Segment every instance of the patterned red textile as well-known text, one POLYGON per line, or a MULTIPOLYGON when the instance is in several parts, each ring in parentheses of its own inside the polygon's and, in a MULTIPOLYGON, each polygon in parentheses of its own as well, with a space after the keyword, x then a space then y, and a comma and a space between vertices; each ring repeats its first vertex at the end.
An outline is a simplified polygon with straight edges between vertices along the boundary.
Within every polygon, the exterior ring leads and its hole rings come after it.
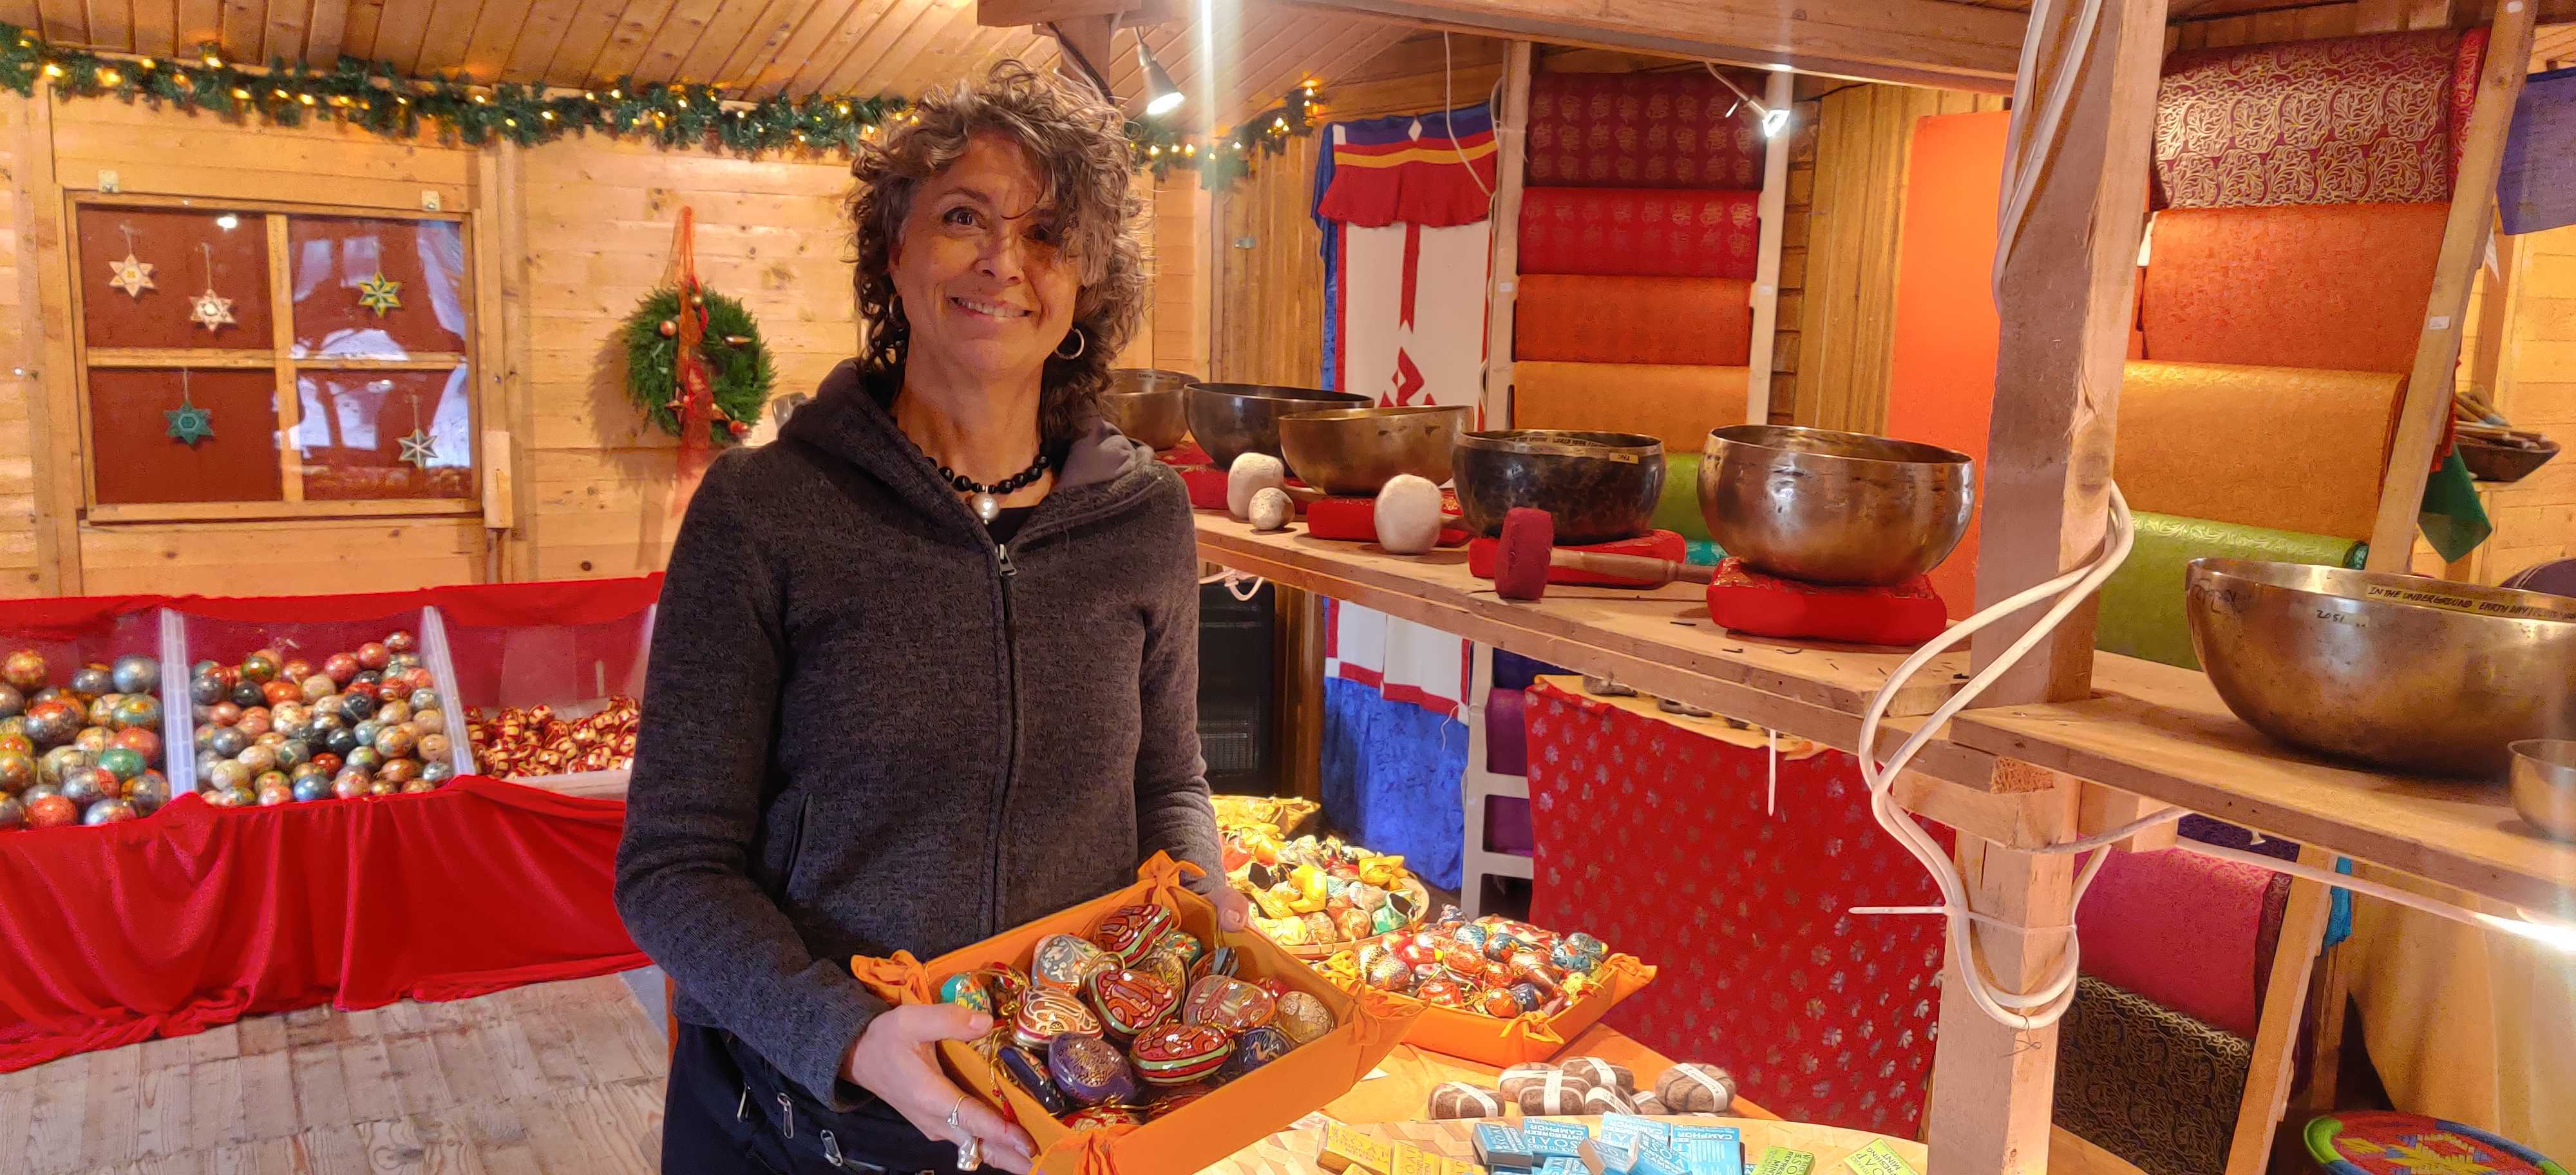
POLYGON ((1603 1020, 1670 1057, 1718 1063, 1735 1073, 1747 1098, 1788 1119, 1916 1136, 1932 1058, 1943 948, 1941 923, 1926 916, 1851 916, 1851 905, 1925 905, 1939 900, 1928 876, 1872 819, 1855 759, 1838 751, 1778 763, 1777 815, 1765 813, 1766 752, 1733 746, 1540 683, 1528 690, 1528 755, 1535 838, 1533 921, 1562 931, 1585 930, 1659 968, 1659 982, 1614 1008, 1603 1020))
POLYGON ((1524 191, 1519 248, 1519 271, 1528 274, 1753 278, 1759 239, 1758 192, 1691 189, 1530 187, 1524 191))
POLYGON ((1516 297, 1514 355, 1519 360, 1693 365, 1742 367, 1748 362, 1752 321, 1750 280, 1722 278, 1626 277, 1527 273, 1522 276, 1516 297))
POLYGON ((224 810, 182 795, 153 818, 114 826, 29 830, 0 837, 0 951, 7 959, 0 988, 0 1073, 75 1053, 202 1031, 249 1015, 318 1006, 363 1010, 404 998, 451 1001, 523 984, 598 975, 644 965, 610 899, 612 864, 623 821, 622 802, 571 797, 481 777, 463 777, 434 793, 224 810))
POLYGON ((2474 67, 2465 93, 2455 82, 2465 57, 2460 34, 2448 29, 2182 51, 2167 57, 2160 86, 2154 152, 2154 187, 2157 206, 2177 208, 2360 202, 2446 202, 2451 194, 2454 128, 2474 90, 2474 67))
POLYGON ((1699 70, 1646 73, 1538 73, 1531 79, 1526 179, 1530 186, 1654 187, 1759 189, 1763 143, 1756 126, 1757 115, 1716 79, 1699 70))

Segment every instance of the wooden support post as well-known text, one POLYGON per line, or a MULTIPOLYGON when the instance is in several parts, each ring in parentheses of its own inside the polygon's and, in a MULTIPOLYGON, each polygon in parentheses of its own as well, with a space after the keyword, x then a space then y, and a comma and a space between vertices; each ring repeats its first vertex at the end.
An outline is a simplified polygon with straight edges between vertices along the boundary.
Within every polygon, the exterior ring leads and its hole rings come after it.
MULTIPOLYGON (((2078 3, 2044 4, 2032 14, 2011 133, 2006 201, 2016 179, 2032 185, 2025 215, 2002 234, 2010 249, 1997 297, 2001 326, 1985 483, 1977 603, 1982 608, 2094 558, 2105 534, 2118 393, 2134 311, 2133 293, 2166 9, 2165 0, 2104 0, 2089 43, 2078 41, 2078 3), (2075 75, 2070 99, 2052 136, 2036 125, 2046 94, 2068 73, 2075 75)), ((1988 705, 2082 699, 2090 688, 2094 604, 2088 601, 1982 698, 1988 705)), ((1971 650, 1974 665, 1987 666, 2034 623, 2043 609, 2029 607, 1978 632, 1971 650)))
MULTIPOLYGON (((2270 1163, 2274 1133, 2285 1110, 2295 1075, 2295 1057, 2311 975, 2321 947, 2331 904, 2331 889, 2313 881, 2293 879, 2266 986, 2247 1078, 2227 1161, 2226 1175, 2262 1175, 2270 1163)), ((2333 868, 2334 854, 2312 847, 2301 849, 2300 862, 2322 870, 2333 868)))
POLYGON ((1525 173, 1526 135, 1533 46, 1526 40, 1514 40, 1507 46, 1495 129, 1497 141, 1497 180, 1489 223, 1492 229, 1487 326, 1485 340, 1486 365, 1482 397, 1483 428, 1500 429, 1512 428, 1513 355, 1518 264, 1518 229, 1525 173))
MULTIPOLYGON (((1759 235, 1756 273, 1751 293, 1752 331, 1748 363, 1746 424, 1768 424, 1776 339, 1780 261, 1785 235, 1785 205, 1790 142, 1795 129, 1785 127, 1766 141, 1762 185, 1759 200, 1759 235)), ((1795 99, 1795 74, 1783 71, 1771 73, 1763 100, 1765 110, 1792 110, 1795 99)))
MULTIPOLYGON (((1058 71, 1081 84, 1092 85, 1093 79, 1076 60, 1077 54, 1098 71, 1103 88, 1110 73, 1115 31, 1120 17, 1114 14, 1067 16, 1054 20, 1049 26, 1060 44, 1058 71)), ((1115 94, 1104 94, 1109 101, 1116 103, 1115 94)))
MULTIPOLYGON (((1951 951, 1946 959, 1928 1120, 1931 1171, 2034 1175, 2047 1169, 2058 1031, 2055 1026, 2025 1033, 1988 1017, 1969 994, 1962 970, 1980 963, 1951 951)), ((2074 855, 2037 855, 1962 835, 1956 854, 1972 909, 2030 929, 2026 934, 1980 926, 1974 933, 1985 972, 2002 990, 2025 991, 2037 986, 2057 967, 2071 937, 2059 929, 2073 922, 2073 880, 2078 860, 2074 855)), ((2075 779, 2008 761, 1998 766, 1998 786, 2054 793, 2043 803, 2049 841, 2071 839, 2077 824, 2079 787, 2075 779)))
POLYGON ((2535 0, 2500 0, 2464 141, 2430 298, 2394 441, 2389 449, 2366 567, 2370 571, 2404 573, 2410 569, 2423 493, 2454 397, 2454 375, 2469 296, 2494 220, 2494 196, 2507 129, 2532 53, 2535 0))
POLYGON ((63 190, 57 185, 52 136, 53 92, 42 81, 18 107, 22 118, 17 144, 18 222, 22 307, 21 352, 11 363, 32 373, 24 379, 33 478, 34 542, 38 590, 45 594, 80 595, 83 577, 78 525, 86 484, 84 454, 89 446, 80 405, 81 379, 76 360, 76 290, 65 259, 72 239, 63 190))
POLYGON ((1315 593, 1273 582, 1275 628, 1273 680, 1279 691, 1275 706, 1274 761, 1280 769, 1280 792, 1320 802, 1320 746, 1323 717, 1323 661, 1325 644, 1323 598, 1315 593))

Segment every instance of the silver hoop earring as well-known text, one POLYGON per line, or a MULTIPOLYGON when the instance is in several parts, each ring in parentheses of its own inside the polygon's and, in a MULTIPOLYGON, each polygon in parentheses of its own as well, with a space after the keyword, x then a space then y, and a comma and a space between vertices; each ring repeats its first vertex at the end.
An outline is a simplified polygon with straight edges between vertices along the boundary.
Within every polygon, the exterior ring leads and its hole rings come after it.
POLYGON ((1070 333, 1070 337, 1075 341, 1075 348, 1069 355, 1061 349, 1061 343, 1054 353, 1057 358, 1069 361, 1080 357, 1087 349, 1087 335, 1077 327, 1070 333))

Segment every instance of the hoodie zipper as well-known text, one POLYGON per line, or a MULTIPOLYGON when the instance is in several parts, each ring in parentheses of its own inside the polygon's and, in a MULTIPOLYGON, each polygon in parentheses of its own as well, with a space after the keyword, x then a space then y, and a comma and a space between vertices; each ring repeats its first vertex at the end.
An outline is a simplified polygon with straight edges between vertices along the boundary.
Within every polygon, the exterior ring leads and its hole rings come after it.
POLYGON ((1002 835, 1012 781, 1016 774, 1019 743, 1016 639, 1012 585, 1017 573, 1007 543, 996 543, 994 549, 1002 609, 1003 656, 1005 671, 1005 762, 990 823, 990 838, 994 848, 991 858, 990 906, 988 912, 988 935, 1003 929, 1001 905, 1005 846, 1002 835))

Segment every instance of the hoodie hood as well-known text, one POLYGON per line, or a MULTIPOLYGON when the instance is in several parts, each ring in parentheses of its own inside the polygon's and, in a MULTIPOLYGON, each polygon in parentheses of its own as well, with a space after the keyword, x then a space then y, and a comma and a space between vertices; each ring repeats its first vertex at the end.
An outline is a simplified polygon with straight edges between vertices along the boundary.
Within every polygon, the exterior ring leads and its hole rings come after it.
MULTIPOLYGON (((839 364, 821 383, 814 399, 797 410, 779 432, 782 439, 802 443, 855 467, 888 487, 924 518, 949 521, 980 544, 990 544, 979 521, 939 475, 937 467, 893 421, 888 408, 896 389, 891 377, 868 378, 852 358, 839 364)), ((1149 493, 1158 477, 1151 449, 1125 436, 1107 421, 1094 415, 1070 443, 1052 489, 1023 528, 1023 537, 1041 523, 1053 524, 1123 506, 1149 493)))

